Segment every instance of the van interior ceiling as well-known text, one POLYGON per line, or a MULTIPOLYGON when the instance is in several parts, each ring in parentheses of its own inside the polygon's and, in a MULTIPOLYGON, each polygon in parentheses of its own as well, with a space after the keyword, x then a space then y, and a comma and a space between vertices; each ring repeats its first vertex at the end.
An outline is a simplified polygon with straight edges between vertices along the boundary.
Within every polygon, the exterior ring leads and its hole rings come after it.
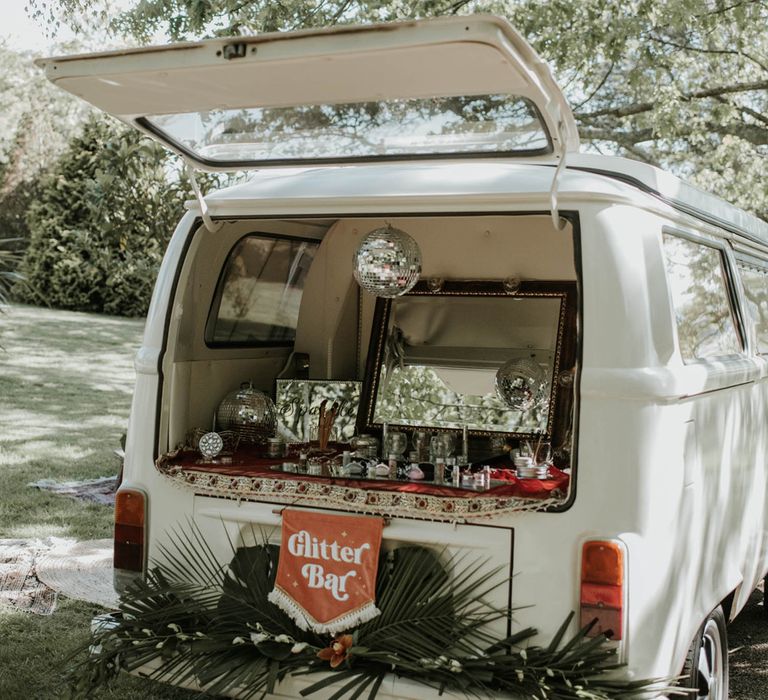
MULTIPOLYGON (((576 284, 572 225, 560 232, 553 229, 549 216, 541 214, 520 215, 375 217, 324 219, 253 219, 227 222, 213 234, 201 226, 195 232, 179 278, 163 364, 163 395, 158 449, 160 454, 183 444, 191 429, 210 428, 217 407, 226 394, 240 386, 244 378, 274 397, 276 378, 300 377, 315 380, 365 380, 377 298, 361 289, 353 277, 353 256, 360 242, 370 231, 388 225, 406 232, 419 244, 422 260, 421 280, 470 281, 501 281, 517 278, 524 282, 576 284), (250 336, 226 323, 224 308, 222 289, 231 277, 235 301, 242 306, 255 309, 271 307, 250 336), (308 366, 295 358, 308 358, 308 366)), ((531 325, 510 314, 487 316, 469 332, 498 340, 484 344, 482 336, 468 339, 481 348, 514 339, 517 325, 521 328, 520 349, 533 347, 521 327, 531 325)), ((560 373, 574 368, 560 366, 560 373)))

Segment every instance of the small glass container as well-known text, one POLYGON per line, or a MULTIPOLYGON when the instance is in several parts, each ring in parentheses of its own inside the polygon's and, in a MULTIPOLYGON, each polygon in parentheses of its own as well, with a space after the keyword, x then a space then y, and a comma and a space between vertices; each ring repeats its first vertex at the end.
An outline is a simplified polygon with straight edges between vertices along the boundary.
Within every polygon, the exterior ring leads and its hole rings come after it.
POLYGON ((395 454, 399 457, 405 453, 408 442, 406 434, 401 432, 388 430, 386 438, 384 442, 383 447, 385 454, 395 454))
POLYGON ((389 479, 393 480, 397 480, 398 464, 398 459, 396 454, 393 453, 388 456, 389 475, 389 479))
POLYGON ((350 463, 343 467, 343 471, 344 475, 352 477, 364 477, 367 472, 366 466, 356 461, 351 461, 350 463))
POLYGON ((278 458, 284 456, 284 443, 281 437, 270 437, 267 442, 268 454, 269 458, 278 458))
POLYGON ((307 474, 314 476, 321 476, 323 471, 322 466, 319 462, 310 462, 307 466, 307 474))
POLYGON ((434 470, 434 484, 441 484, 445 483, 445 479, 446 467, 445 458, 441 456, 437 456, 435 459, 434 470))
POLYGON ((433 460, 438 456, 448 457, 454 454, 456 447, 456 434, 447 432, 434 434, 430 441, 430 450, 433 460))
POLYGON ((418 461, 425 461, 428 459, 430 442, 430 436, 428 432, 424 431, 414 431, 413 435, 412 444, 415 452, 416 452, 418 461))
POLYGON ((368 434, 363 434, 352 438, 350 444, 353 450, 358 456, 373 459, 377 459, 379 452, 379 442, 377 438, 368 434))
POLYGON ((514 458, 513 462, 516 469, 525 468, 530 468, 533 464, 533 457, 521 455, 514 458))
POLYGON ((552 450, 551 443, 547 441, 545 442, 542 441, 537 443, 534 449, 534 462, 537 466, 550 464, 552 459, 552 450))

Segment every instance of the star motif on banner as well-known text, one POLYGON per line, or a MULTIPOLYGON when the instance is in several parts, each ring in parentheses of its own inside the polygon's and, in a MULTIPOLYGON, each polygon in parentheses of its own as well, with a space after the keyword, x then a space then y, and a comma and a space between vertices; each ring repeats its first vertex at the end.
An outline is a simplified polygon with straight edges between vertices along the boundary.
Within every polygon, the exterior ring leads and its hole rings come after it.
POLYGON ((342 537, 347 537, 348 535, 349 534, 345 531, 342 531, 341 534, 342 537))
POLYGON ((298 582, 294 580, 292 584, 294 588, 295 587, 298 587, 298 582))

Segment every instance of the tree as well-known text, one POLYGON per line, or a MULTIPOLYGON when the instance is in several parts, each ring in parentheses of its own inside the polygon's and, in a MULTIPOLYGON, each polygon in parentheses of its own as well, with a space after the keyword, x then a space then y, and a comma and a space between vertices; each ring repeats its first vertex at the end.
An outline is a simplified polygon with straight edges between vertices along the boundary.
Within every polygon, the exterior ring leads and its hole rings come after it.
POLYGON ((0 241, 0 307, 6 303, 10 289, 22 278, 15 270, 19 260, 18 254, 13 251, 6 248, 7 241, 0 241))
POLYGON ((82 133, 71 140, 67 149, 51 173, 41 182, 39 196, 29 210, 30 244, 21 268, 28 282, 17 292, 23 300, 64 308, 137 316, 146 312, 157 269, 184 202, 189 195, 185 181, 172 172, 172 157, 162 148, 137 133, 102 116, 92 116, 86 123, 82 133))
MULTIPOLYGON (((35 178, 38 173, 53 162, 58 154, 63 151, 69 139, 78 129, 90 107, 81 101, 61 91, 51 84, 34 64, 31 54, 15 52, 0 45, 0 154, 0 198, 5 196, 21 184, 35 178)), ((77 45, 69 45, 67 51, 77 51, 77 45)))
POLYGON ((41 71, 34 66, 30 55, 9 50, 0 45, 0 131, 0 303, 4 302, 12 287, 21 283, 17 268, 30 237, 25 213, 38 196, 40 177, 66 146, 67 142, 90 107, 57 89, 46 80, 41 71))
MULTIPOLYGON (((384 21, 455 13, 490 12, 507 16, 551 65, 574 109, 583 140, 589 148, 621 154, 666 167, 768 219, 768 31, 768 5, 761 0, 581 0, 426 0, 281 0, 140 0, 134 7, 111 15, 111 32, 145 41, 160 31, 175 40, 357 22, 384 21)), ((56 21, 77 25, 92 12, 100 19, 109 15, 108 0, 30 0, 36 12, 53 26, 56 21)))

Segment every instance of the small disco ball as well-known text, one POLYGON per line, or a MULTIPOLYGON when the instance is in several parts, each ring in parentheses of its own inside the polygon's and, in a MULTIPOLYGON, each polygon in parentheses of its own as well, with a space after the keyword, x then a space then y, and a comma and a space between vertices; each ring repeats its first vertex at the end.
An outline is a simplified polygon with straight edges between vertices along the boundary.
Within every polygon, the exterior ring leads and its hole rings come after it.
POLYGON ((541 368, 535 361, 525 358, 511 360, 502 365, 497 372, 495 382, 496 393, 501 400, 512 409, 520 411, 527 411, 541 404, 545 399, 545 392, 547 383, 545 375, 541 368))
POLYGON ((267 438, 275 434, 277 427, 277 421, 275 404, 269 396, 253 387, 250 381, 242 384, 240 388, 227 394, 219 405, 216 415, 216 424, 219 431, 231 430, 237 434, 241 441, 256 443, 265 442, 267 438))
POLYGON ((363 289, 378 297, 393 298, 404 294, 411 290, 418 280, 421 270, 421 254, 418 244, 409 234, 401 230, 389 226, 373 230, 364 237, 355 253, 353 273, 356 280, 363 289))

